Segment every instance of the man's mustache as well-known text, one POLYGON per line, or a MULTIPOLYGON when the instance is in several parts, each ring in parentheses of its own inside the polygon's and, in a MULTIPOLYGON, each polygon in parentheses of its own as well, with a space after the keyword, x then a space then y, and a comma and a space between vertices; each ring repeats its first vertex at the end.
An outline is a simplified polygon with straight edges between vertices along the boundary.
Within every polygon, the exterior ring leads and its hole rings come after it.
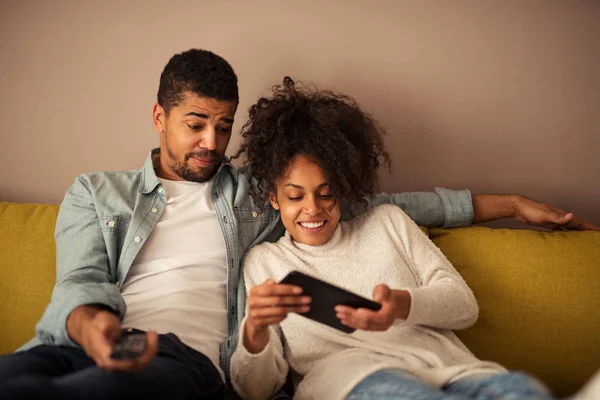
POLYGON ((221 159, 222 157, 220 154, 213 150, 208 150, 204 151, 201 151, 189 153, 187 153, 185 157, 185 161, 186 161, 193 157, 198 158, 204 159, 205 160, 216 161, 221 159))

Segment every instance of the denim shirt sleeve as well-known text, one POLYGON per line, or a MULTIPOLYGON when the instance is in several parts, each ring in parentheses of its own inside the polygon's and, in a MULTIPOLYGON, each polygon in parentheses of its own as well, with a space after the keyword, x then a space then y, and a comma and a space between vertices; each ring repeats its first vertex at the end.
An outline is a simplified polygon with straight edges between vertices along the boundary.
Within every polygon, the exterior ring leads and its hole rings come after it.
POLYGON ((367 205, 362 207, 358 206, 344 208, 342 218, 347 220, 359 214, 366 209, 374 207, 381 204, 392 204, 398 206, 419 225, 430 227, 437 227, 452 228, 457 227, 470 226, 472 222, 474 213, 470 191, 466 190, 457 191, 441 188, 435 188, 435 192, 420 192, 398 193, 391 194, 383 193, 376 195, 369 199, 367 205))
POLYGON ((85 177, 78 177, 68 191, 60 208, 55 229, 57 277, 51 300, 36 328, 36 333, 41 342, 47 344, 78 346, 68 336, 66 325, 67 318, 72 311, 79 306, 89 304, 100 304, 112 309, 121 319, 125 313, 125 304, 116 285, 110 282, 108 256, 92 195, 85 177))

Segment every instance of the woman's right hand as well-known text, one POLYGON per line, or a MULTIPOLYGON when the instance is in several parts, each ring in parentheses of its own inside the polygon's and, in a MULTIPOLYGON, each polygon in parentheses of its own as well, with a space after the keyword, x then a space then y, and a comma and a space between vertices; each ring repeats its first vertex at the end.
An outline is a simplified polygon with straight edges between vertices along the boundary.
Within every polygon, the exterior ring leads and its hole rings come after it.
POLYGON ((304 313, 310 310, 309 305, 312 299, 308 296, 302 296, 302 288, 294 285, 279 284, 270 279, 262 284, 254 287, 250 291, 248 301, 249 309, 245 325, 244 340, 244 346, 249 352, 254 354, 259 353, 266 347, 269 339, 269 331, 268 327, 273 324, 278 324, 286 318, 289 312, 304 313))

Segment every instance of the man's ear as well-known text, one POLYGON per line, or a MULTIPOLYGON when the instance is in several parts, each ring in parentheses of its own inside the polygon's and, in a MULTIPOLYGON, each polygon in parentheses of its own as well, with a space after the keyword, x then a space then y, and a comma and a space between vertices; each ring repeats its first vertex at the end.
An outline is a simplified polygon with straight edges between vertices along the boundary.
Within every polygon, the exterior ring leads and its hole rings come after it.
POLYGON ((153 122, 156 130, 159 134, 163 134, 165 129, 166 123, 166 114, 164 109, 160 104, 156 103, 155 103, 153 107, 153 122))
POLYGON ((279 210, 279 206, 278 204, 276 195, 271 192, 269 194, 269 200, 271 204, 274 209, 279 210))

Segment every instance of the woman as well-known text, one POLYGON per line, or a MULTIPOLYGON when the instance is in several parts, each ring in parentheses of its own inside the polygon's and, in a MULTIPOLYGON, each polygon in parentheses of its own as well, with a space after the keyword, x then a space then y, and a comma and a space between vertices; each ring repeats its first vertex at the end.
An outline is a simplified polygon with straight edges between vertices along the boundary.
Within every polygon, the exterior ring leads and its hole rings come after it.
POLYGON ((387 205, 377 207, 347 223, 339 223, 342 205, 352 207, 375 193, 378 167, 390 164, 382 142, 383 129, 348 97, 329 92, 298 88, 287 76, 282 86, 275 86, 272 98, 263 98, 250 109, 250 119, 243 129, 244 143, 238 155, 245 155, 249 174, 260 183, 252 194, 261 205, 269 201, 280 213, 287 234, 276 243, 264 243, 252 249, 245 258, 244 274, 248 295, 248 313, 241 327, 239 345, 232 359, 231 375, 234 388, 245 398, 267 398, 283 385, 290 367, 303 378, 296 388, 296 399, 446 399, 487 398, 550 399, 548 391, 536 381, 522 374, 508 372, 496 363, 480 361, 462 344, 451 330, 470 327, 477 319, 478 307, 471 290, 444 256, 398 207, 387 205), (358 330, 347 334, 300 316, 309 309, 311 298, 301 295, 301 288, 276 283, 293 270, 297 270, 343 287, 383 304, 378 312, 339 306, 335 310, 342 323, 358 330))

